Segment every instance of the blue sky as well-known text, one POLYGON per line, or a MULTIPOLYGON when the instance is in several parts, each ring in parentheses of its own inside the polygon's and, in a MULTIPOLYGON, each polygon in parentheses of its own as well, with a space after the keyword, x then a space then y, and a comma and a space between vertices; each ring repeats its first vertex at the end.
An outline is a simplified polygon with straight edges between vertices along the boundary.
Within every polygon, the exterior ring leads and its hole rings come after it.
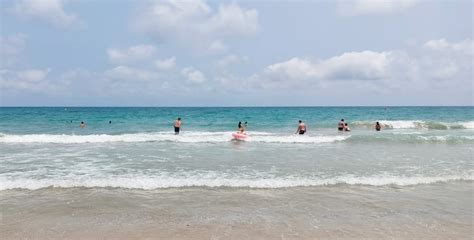
POLYGON ((0 61, 0 102, 2 106, 230 106, 314 105, 318 106, 347 105, 473 105, 473 1, 428 1, 414 0, 384 1, 367 0, 341 1, 138 1, 38 0, 2 0, 1 4, 0 61))

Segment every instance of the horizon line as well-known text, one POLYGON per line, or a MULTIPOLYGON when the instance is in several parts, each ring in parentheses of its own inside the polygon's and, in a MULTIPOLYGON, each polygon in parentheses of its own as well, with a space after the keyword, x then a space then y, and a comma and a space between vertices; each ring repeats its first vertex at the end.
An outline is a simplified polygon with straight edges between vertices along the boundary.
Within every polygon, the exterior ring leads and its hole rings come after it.
POLYGON ((0 108, 25 107, 23 108, 32 107, 36 107, 41 108, 41 107, 74 108, 83 108, 88 107, 92 108, 96 107, 99 108, 103 107, 118 108, 161 108, 222 108, 260 108, 283 107, 474 107, 474 105, 257 105, 239 106, 235 105, 225 106, 212 105, 208 106, 173 106, 165 105, 161 106, 143 105, 144 106, 136 105, 117 105, 113 106, 99 105, 89 105, 91 106, 83 105, 84 106, 78 105, 46 105, 42 106, 28 105, 10 105, 6 106, 0 106, 0 108))

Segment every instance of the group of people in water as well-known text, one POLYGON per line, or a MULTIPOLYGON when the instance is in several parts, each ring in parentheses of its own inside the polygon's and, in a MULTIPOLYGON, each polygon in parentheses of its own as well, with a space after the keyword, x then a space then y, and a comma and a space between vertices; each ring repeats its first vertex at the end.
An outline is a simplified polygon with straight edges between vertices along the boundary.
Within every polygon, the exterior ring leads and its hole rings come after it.
MULTIPOLYGON (((306 127, 305 123, 301 120, 299 120, 298 126, 296 131, 295 134, 297 134, 301 135, 305 134, 307 130, 306 127)), ((343 120, 342 118, 338 124, 338 131, 351 131, 347 123, 344 122, 344 118, 343 120)), ((378 125, 378 122, 377 123, 378 125)))
POLYGON ((338 124, 338 131, 351 131, 348 125, 348 123, 346 123, 345 124, 344 119, 343 120, 342 118, 338 124))
MULTIPOLYGON (((344 119, 341 119, 338 124, 338 131, 344 131, 346 132, 351 131, 351 130, 348 125, 349 124, 345 122, 344 119)), ((296 131, 295 134, 299 134, 301 135, 305 134, 307 130, 306 127, 305 123, 301 120, 299 120, 299 123, 296 131)), ((377 121, 375 125, 375 129, 376 131, 380 131, 382 127, 381 126, 379 122, 377 121)))
MULTIPOLYGON (((295 133, 296 134, 302 135, 306 133, 307 129, 305 123, 301 120, 299 120, 297 129, 295 133)), ((344 120, 345 119, 341 119, 338 124, 338 131, 346 131, 344 132, 351 131, 351 130, 348 125, 344 120)), ((180 116, 174 122, 173 124, 174 130, 175 135, 179 135, 182 123, 180 116)), ((238 124, 237 132, 241 134, 245 134, 247 128, 248 122, 246 121, 242 124, 241 120, 238 124)), ((375 127, 376 132, 381 130, 381 126, 379 122, 376 122, 375 127)), ((84 122, 80 122, 80 128, 84 128, 86 126, 84 122)), ((113 122, 109 121, 109 125, 113 122)))

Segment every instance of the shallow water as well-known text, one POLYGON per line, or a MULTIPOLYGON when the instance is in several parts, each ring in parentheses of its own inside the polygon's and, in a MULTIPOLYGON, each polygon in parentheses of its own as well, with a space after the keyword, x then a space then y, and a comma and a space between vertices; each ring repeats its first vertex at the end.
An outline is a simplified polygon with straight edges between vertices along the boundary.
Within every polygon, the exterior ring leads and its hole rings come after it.
POLYGON ((28 189, 38 189, 51 186, 62 187, 115 187, 145 189, 194 186, 271 188, 330 185, 341 183, 379 186, 392 184, 401 186, 460 180, 473 180, 473 169, 472 153, 474 140, 473 107, 354 107, 350 108, 1 108, 0 129, 0 190, 19 188, 28 189), (231 134, 238 120, 249 122, 247 141, 233 141, 231 134), (183 132, 177 136, 172 133, 171 124, 176 115, 183 117, 183 132), (294 134, 295 124, 300 117, 308 124, 308 134, 301 136, 294 134), (338 120, 343 117, 350 125, 353 131, 341 133, 335 130, 338 120), (370 125, 379 120, 385 127, 381 132, 374 131, 370 125), (82 130, 78 127, 79 121, 85 121, 88 126, 82 130))

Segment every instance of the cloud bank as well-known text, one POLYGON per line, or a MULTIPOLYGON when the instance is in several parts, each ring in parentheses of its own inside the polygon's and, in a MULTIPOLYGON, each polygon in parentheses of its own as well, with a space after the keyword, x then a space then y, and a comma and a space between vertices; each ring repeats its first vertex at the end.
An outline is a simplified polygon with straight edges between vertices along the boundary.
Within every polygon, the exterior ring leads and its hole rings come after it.
POLYGON ((337 8, 339 15, 347 17, 365 15, 378 15, 378 16, 398 13, 413 7, 418 4, 421 0, 354 0, 350 1, 344 0, 339 0, 337 8))
POLYGON ((39 20, 53 25, 57 27, 67 27, 76 23, 81 23, 77 15, 73 13, 68 13, 64 10, 64 6, 67 1, 63 0, 19 0, 14 2, 14 5, 10 8, 10 12, 19 17, 26 20, 39 20))
POLYGON ((177 41, 186 46, 190 45, 197 50, 209 53, 219 53, 227 51, 228 47, 224 42, 227 37, 244 36, 254 35, 259 30, 258 17, 258 12, 254 9, 244 9, 235 3, 226 4, 222 4, 216 9, 212 9, 208 4, 201 0, 193 1, 175 1, 159 0, 157 1, 150 1, 138 11, 140 12, 135 16, 133 25, 135 29, 160 41, 177 41))

